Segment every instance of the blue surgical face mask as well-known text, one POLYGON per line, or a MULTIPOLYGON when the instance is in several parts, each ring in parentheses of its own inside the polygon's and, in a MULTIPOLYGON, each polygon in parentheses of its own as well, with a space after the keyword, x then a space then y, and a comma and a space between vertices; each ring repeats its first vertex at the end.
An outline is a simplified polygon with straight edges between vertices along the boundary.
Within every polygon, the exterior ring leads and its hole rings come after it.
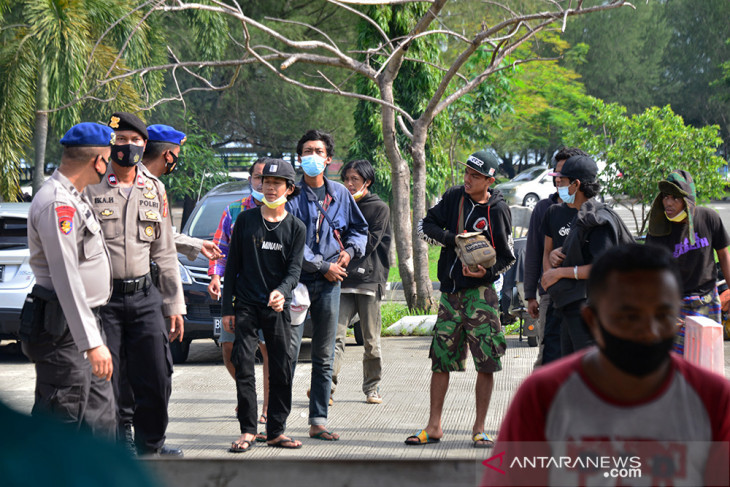
POLYGON ((575 194, 570 195, 569 191, 569 187, 571 186, 563 186, 557 188, 558 190, 558 194, 561 200, 566 203, 570 204, 574 203, 575 198, 575 194))
POLYGON ((312 177, 316 177, 324 171, 325 167, 325 163, 326 159, 316 154, 304 156, 301 159, 301 166, 306 175, 312 177))
POLYGON ((264 196, 262 192, 257 191, 251 187, 251 196, 256 200, 260 202, 263 202, 264 200, 264 196))

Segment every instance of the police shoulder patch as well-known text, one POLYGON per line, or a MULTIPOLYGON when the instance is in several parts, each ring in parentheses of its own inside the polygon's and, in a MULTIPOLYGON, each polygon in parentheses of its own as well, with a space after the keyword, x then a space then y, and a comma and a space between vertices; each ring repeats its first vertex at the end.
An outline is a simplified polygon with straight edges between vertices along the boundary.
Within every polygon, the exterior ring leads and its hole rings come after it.
POLYGON ((57 214, 59 230, 65 235, 67 235, 72 231, 73 227, 73 218, 76 212, 76 208, 69 206, 60 206, 55 208, 57 214))

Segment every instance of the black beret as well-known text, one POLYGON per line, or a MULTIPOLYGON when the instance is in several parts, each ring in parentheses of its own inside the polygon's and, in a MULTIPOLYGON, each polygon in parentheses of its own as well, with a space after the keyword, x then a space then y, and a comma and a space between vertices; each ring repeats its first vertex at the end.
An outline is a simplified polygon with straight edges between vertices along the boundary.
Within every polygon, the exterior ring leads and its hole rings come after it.
POLYGON ((148 138, 148 133, 147 128, 144 122, 136 116, 130 113, 124 112, 114 112, 112 115, 108 124, 112 129, 119 130, 130 130, 138 132, 146 141, 148 138))

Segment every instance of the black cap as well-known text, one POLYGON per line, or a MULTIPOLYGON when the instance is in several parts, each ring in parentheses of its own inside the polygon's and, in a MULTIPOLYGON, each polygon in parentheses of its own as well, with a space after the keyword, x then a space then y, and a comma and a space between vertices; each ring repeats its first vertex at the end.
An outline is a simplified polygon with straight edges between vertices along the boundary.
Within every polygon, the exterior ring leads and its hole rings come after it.
POLYGON ((583 182, 591 182, 595 181, 598 172, 598 168, 594 160, 588 156, 579 155, 568 158, 565 162, 560 172, 550 173, 552 175, 570 179, 577 179, 583 182))
POLYGON ((284 179, 288 182, 293 185, 295 180, 296 174, 291 164, 281 159, 273 159, 267 159, 263 169, 262 177, 275 177, 284 179))
POLYGON ((138 132, 146 141, 149 138, 147 128, 145 123, 135 115, 125 112, 114 112, 110 118, 108 126, 115 130, 130 130, 138 132))
POLYGON ((495 177, 496 172, 500 164, 500 162, 495 155, 485 150, 481 150, 470 155, 465 163, 458 161, 461 164, 474 170, 487 177, 495 177))

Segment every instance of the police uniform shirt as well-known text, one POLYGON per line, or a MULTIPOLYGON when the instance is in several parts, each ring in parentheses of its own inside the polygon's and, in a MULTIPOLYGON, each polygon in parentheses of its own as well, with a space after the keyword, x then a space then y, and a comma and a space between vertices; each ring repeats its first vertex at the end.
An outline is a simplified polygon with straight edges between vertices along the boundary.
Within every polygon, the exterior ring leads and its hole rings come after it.
POLYGON ((113 279, 132 279, 141 277, 150 272, 150 260, 156 262, 160 269, 159 280, 159 289, 163 301, 162 309, 165 316, 185 314, 185 305, 171 225, 164 222, 169 210, 164 185, 156 178, 147 172, 141 164, 136 165, 136 174, 132 187, 127 189, 128 193, 120 185, 112 164, 109 165, 106 175, 100 184, 86 187, 86 192, 101 223, 103 234, 111 256, 113 279))
MULTIPOLYGON (((190 261, 194 261, 202 250, 203 240, 189 236, 180 233, 176 233, 173 231, 175 246, 177 252, 186 256, 190 261)), ((168 211, 167 216, 163 217, 166 225, 172 226, 171 216, 168 211)), ((147 176, 154 177, 150 172, 147 167, 143 165, 143 174, 147 176)))
POLYGON ((35 196, 29 212, 28 241, 30 252, 30 263, 38 285, 56 292, 75 344, 81 352, 104 345, 97 321, 91 309, 104 305, 110 300, 112 284, 110 256, 101 233, 101 228, 88 200, 80 194, 66 177, 56 170, 35 196))

